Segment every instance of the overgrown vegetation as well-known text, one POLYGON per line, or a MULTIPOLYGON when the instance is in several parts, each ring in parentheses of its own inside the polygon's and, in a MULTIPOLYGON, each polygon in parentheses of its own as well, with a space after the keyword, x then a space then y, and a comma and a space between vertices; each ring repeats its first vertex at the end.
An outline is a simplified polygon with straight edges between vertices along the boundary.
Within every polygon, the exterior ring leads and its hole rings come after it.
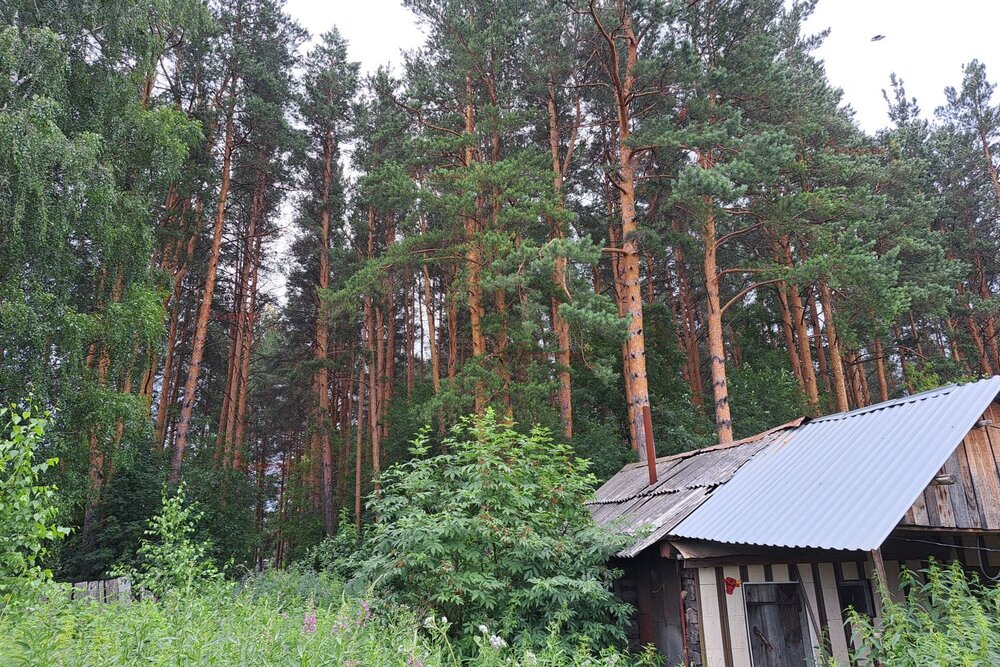
POLYGON ((428 437, 423 433, 412 445, 412 460, 388 472, 369 509, 380 518, 362 551, 366 556, 360 572, 382 596, 427 614, 443 614, 450 620, 451 634, 467 646, 485 626, 505 637, 537 644, 555 623, 571 643, 585 640, 601 645, 625 642, 622 627, 630 610, 609 591, 615 573, 605 566, 610 557, 624 546, 619 538, 595 525, 583 503, 592 496, 596 481, 586 461, 574 458, 569 447, 555 442, 543 428, 521 434, 512 423, 502 423, 491 409, 482 417, 464 418, 443 442, 444 454, 428 457, 428 437))
POLYGON ((426 439, 413 442, 414 460, 388 473, 372 507, 381 520, 362 542, 344 520, 342 532, 302 564, 283 571, 271 569, 236 581, 224 579, 209 559, 210 545, 196 537, 203 514, 187 499, 183 485, 170 494, 164 489, 161 510, 150 520, 137 554, 138 567, 119 568, 131 579, 135 600, 105 603, 70 598, 70 591, 27 564, 7 571, 7 562, 33 564, 44 551, 42 544, 64 532, 47 524, 54 511, 52 489, 35 486, 34 442, 43 435, 44 422, 25 412, 9 413, 12 434, 0 450, 19 475, 2 488, 17 488, 28 501, 2 504, 4 527, 12 530, 3 545, 14 544, 4 561, 10 595, 0 603, 0 665, 301 665, 441 667, 524 665, 556 667, 655 664, 654 655, 626 656, 608 644, 622 635, 616 624, 628 610, 607 589, 612 573, 602 567, 607 556, 617 548, 615 540, 594 526, 582 505, 594 487, 586 466, 539 428, 523 435, 491 413, 462 421, 447 441, 449 454, 426 459, 426 439), (341 577, 351 577, 354 593, 345 592, 341 577))
POLYGON ((881 613, 876 621, 852 611, 848 619, 855 635, 865 647, 856 658, 868 660, 868 664, 880 664, 895 667, 925 667, 932 665, 988 666, 1000 663, 1000 587, 983 585, 975 575, 968 575, 957 561, 947 565, 932 563, 930 567, 918 572, 903 570, 900 575, 902 599, 895 602, 887 592, 882 590, 881 613))
POLYGON ((40 565, 51 543, 68 533, 69 529, 56 525, 57 509, 54 504, 55 487, 39 483, 39 476, 59 461, 53 458, 37 462, 36 452, 48 420, 48 416, 37 416, 31 410, 10 406, 0 406, 0 596, 8 593, 19 584, 34 583, 51 575, 40 565))
POLYGON ((375 600, 341 596, 336 582, 314 572, 272 572, 238 586, 219 582, 206 585, 195 595, 121 604, 71 602, 64 596, 52 595, 46 600, 35 600, 31 607, 0 616, 0 665, 111 667, 125 665, 301 666, 356 667, 490 667, 498 666, 595 667, 654 664, 649 660, 608 650, 598 654, 585 646, 566 646, 557 635, 536 648, 505 646, 484 633, 464 655, 451 643, 450 622, 438 616, 425 624, 407 610, 375 600))

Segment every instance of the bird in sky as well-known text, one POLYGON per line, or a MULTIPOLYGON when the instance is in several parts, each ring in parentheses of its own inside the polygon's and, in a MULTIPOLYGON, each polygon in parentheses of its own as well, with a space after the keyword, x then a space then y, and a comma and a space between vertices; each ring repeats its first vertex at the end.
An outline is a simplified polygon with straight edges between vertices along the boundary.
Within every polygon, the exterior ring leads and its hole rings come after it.
POLYGON ((872 37, 870 41, 875 42, 881 41, 881 40, 885 39, 886 36, 882 34, 876 34, 876 35, 872 37))

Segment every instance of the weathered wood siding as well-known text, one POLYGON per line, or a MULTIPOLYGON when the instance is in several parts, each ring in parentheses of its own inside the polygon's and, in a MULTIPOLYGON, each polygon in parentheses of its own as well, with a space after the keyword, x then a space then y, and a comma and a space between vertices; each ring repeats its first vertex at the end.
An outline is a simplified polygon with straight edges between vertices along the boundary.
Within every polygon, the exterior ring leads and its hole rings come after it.
POLYGON ((752 667, 750 634, 746 618, 745 585, 761 583, 794 583, 800 585, 800 596, 805 603, 809 634, 805 640, 815 658, 821 654, 821 642, 825 642, 824 653, 834 656, 838 664, 849 665, 850 628, 846 628, 838 590, 838 582, 847 580, 870 579, 871 567, 869 563, 860 561, 837 563, 804 563, 711 567, 699 568, 698 573, 703 655, 705 667, 752 667), (731 594, 726 594, 725 577, 731 577, 742 582, 731 594))
POLYGON ((994 402, 982 417, 992 421, 992 425, 972 429, 942 468, 941 473, 952 476, 955 481, 951 484, 932 484, 928 486, 906 514, 900 526, 992 530, 1000 530, 1000 405, 994 402))
MULTIPOLYGON (((862 647, 852 644, 852 630, 847 620, 838 585, 844 582, 867 582, 873 612, 877 618, 882 612, 874 578, 871 558, 859 555, 858 560, 812 563, 808 562, 702 567, 697 569, 698 601, 703 665, 707 667, 752 667, 752 639, 746 618, 745 585, 759 583, 800 583, 802 599, 806 602, 809 636, 806 643, 811 645, 813 657, 833 656, 838 665, 849 666, 851 654, 857 654, 862 647), (725 586, 726 577, 740 580, 742 584, 727 595, 725 586)), ((993 577, 1000 576, 1000 535, 994 534, 939 535, 937 539, 950 547, 941 553, 941 560, 958 560, 970 571, 993 577)), ((921 543, 917 542, 913 553, 903 558, 886 558, 885 563, 888 588, 893 599, 900 601, 899 579, 902 568, 917 571, 927 566, 929 557, 918 552, 921 543)))
POLYGON ((71 599, 90 599, 100 602, 130 602, 132 598, 131 582, 125 576, 114 579, 89 581, 74 583, 70 593, 71 599))

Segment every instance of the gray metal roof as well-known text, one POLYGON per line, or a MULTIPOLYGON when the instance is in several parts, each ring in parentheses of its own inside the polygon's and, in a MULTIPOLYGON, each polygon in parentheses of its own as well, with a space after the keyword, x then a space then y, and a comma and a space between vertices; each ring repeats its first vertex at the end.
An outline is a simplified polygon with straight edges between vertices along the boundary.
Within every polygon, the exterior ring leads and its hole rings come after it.
POLYGON ((647 467, 643 464, 631 464, 605 483, 597 492, 595 499, 588 504, 593 518, 601 525, 613 525, 618 532, 635 537, 635 541, 617 555, 631 557, 664 538, 680 522, 707 499, 714 488, 728 481, 736 470, 774 440, 780 438, 784 427, 736 443, 657 459, 657 484, 649 487, 647 467))
POLYGON ((653 532, 620 554, 631 555, 668 536, 742 544, 851 550, 870 550, 879 547, 1000 391, 1000 376, 964 385, 953 385, 856 410, 814 419, 756 436, 741 444, 657 461, 660 483, 649 489, 643 467, 629 466, 601 487, 590 509, 602 525, 614 514, 635 533, 645 523, 653 532), (684 493, 693 489, 703 491, 700 500, 684 493), (598 507, 612 504, 616 511, 598 507))

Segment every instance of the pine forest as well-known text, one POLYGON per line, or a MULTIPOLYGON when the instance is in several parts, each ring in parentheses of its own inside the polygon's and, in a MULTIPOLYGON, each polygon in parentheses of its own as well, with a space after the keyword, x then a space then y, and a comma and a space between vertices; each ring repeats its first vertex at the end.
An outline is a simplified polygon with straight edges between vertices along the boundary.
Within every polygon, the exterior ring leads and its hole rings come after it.
POLYGON ((942 385, 1000 374, 1000 98, 983 63, 972 61, 941 83, 947 104, 925 112, 897 76, 885 82, 885 130, 864 132, 815 53, 825 36, 803 28, 817 0, 403 0, 427 38, 398 65, 364 73, 338 29, 314 36, 290 17, 280 0, 8 1, 0 14, 0 404, 47 416, 39 457, 59 460, 41 471, 67 535, 45 558, 58 581, 96 580, 137 559, 148 523, 179 484, 202 512, 197 534, 211 539, 210 558, 228 572, 294 564, 340 535, 364 533, 402 512, 381 489, 400 469, 439 455, 463 462, 452 428, 459 423, 510 425, 574 461, 585 459, 598 483, 628 463, 744 438, 805 415, 842 412, 942 385))

